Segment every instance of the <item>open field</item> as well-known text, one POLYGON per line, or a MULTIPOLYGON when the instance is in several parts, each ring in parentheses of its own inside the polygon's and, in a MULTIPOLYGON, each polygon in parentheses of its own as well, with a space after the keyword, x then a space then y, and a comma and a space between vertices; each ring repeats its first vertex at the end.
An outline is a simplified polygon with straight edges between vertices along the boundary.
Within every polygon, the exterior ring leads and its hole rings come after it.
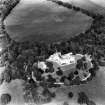
MULTIPOLYGON (((93 20, 89 17, 84 15, 85 14, 74 12, 76 11, 66 9, 64 8, 59 9, 59 11, 55 10, 51 10, 51 8, 47 6, 45 5, 47 4, 41 5, 30 5, 25 7, 24 6, 26 4, 21 4, 15 8, 14 9, 11 13, 7 18, 5 21, 7 31, 11 37, 12 38, 18 41, 23 41, 27 40, 34 41, 42 41, 49 42, 58 41, 63 39, 67 39, 78 34, 87 29, 88 29, 92 21, 93 20), (25 8, 21 8, 22 6, 25 8)), ((54 6, 58 9, 55 4, 50 4, 54 9, 54 6)))
MULTIPOLYGON (((92 19, 80 13, 78 13, 72 10, 69 10, 63 7, 58 7, 56 4, 43 0, 38 3, 38 1, 36 2, 28 2, 28 0, 25 4, 24 0, 20 0, 22 1, 15 7, 11 13, 7 18, 5 21, 6 27, 8 32, 12 38, 18 41, 23 41, 27 40, 34 41, 40 41, 51 42, 60 40, 64 39, 68 39, 69 37, 74 36, 85 30, 90 26, 92 19)), ((76 5, 89 10, 97 13, 104 14, 105 8, 104 8, 96 3, 93 3, 96 1, 88 0, 87 1, 81 0, 75 0, 71 2, 76 5)), ((71 1, 67 0, 68 1, 70 2, 71 1)))

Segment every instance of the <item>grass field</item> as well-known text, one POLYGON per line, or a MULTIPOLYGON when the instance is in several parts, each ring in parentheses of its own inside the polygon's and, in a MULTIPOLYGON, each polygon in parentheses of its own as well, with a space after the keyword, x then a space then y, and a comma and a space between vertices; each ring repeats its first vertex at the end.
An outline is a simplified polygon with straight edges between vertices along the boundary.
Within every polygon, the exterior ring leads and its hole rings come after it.
MULTIPOLYGON (((80 13, 74 12, 73 10, 69 10, 64 8, 63 10, 61 9, 59 13, 59 11, 51 10, 52 9, 46 6, 38 5, 40 6, 32 5, 28 6, 30 7, 21 8, 18 6, 11 12, 10 16, 8 16, 5 22, 7 30, 7 31, 13 39, 17 40, 18 41, 23 41, 27 40, 34 41, 42 41, 49 42, 58 41, 64 39, 68 39, 69 37, 77 35, 79 33, 80 33, 85 30, 89 27, 92 21, 92 19, 91 18, 84 15, 80 13)), ((53 6, 57 6, 55 5, 53 4, 53 6)))

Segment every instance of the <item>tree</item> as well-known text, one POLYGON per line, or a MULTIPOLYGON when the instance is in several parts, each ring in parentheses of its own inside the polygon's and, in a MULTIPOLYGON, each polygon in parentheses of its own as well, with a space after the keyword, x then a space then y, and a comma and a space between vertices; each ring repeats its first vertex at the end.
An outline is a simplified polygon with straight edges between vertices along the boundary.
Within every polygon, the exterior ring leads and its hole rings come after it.
POLYGON ((90 101, 86 104, 89 105, 96 105, 96 102, 95 101, 89 100, 90 101))
POLYGON ((10 103, 12 99, 11 95, 8 93, 3 93, 0 98, 1 103, 2 105, 6 105, 10 103))
POLYGON ((89 99, 85 92, 82 92, 82 91, 78 93, 78 98, 77 102, 80 104, 87 104, 89 101, 89 99))
POLYGON ((93 18, 93 19, 97 18, 100 19, 98 18, 103 18, 103 16, 97 13, 95 13, 91 11, 89 11, 85 9, 78 7, 74 6, 73 4, 69 4, 69 3, 58 0, 49 0, 47 1, 51 1, 61 6, 65 7, 69 9, 74 9, 72 10, 79 12, 77 11, 81 12, 86 15, 93 18))
POLYGON ((69 102, 65 101, 64 101, 62 105, 69 105, 69 102))
POLYGON ((1 3, 2 8, 1 6, 1 12, 2 20, 3 20, 9 15, 12 10, 20 1, 21 0, 2 0, 1 3))
POLYGON ((7 69, 2 73, 3 82, 4 81, 8 83, 10 83, 12 79, 12 73, 10 69, 9 68, 5 68, 7 69))
POLYGON ((12 40, 6 30, 5 27, 4 21, 6 18, 10 13, 14 7, 18 4, 20 0, 1 0, 0 3, 0 46, 2 46, 3 50, 7 49, 9 45, 12 40))

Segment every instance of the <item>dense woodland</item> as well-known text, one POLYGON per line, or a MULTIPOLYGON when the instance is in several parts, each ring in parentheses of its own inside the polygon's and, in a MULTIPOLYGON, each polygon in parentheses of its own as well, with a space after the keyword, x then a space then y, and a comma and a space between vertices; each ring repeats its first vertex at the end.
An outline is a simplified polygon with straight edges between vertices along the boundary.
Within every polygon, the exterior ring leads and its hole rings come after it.
MULTIPOLYGON (((92 63, 94 64, 94 68, 90 69, 90 74, 91 72, 92 76, 89 80, 92 80, 93 77, 95 77, 96 73, 99 68, 100 65, 105 65, 105 18, 103 15, 99 14, 91 13, 92 12, 79 8, 81 7, 76 7, 70 4, 61 2, 62 1, 52 1, 58 5, 63 6, 66 8, 71 9, 78 12, 78 11, 83 13, 93 18, 93 21, 90 28, 82 33, 65 41, 61 41, 48 44, 47 44, 43 42, 33 42, 31 43, 27 41, 28 42, 25 42, 19 43, 11 39, 8 34, 5 30, 5 26, 3 26, 3 22, 2 22, 8 15, 11 11, 19 2, 19 0, 3 0, 3 4, 1 1, 2 8, 0 8, 1 21, 0 32, 0 39, 1 43, 4 41, 9 43, 3 44, 5 46, 3 49, 3 50, 0 55, 1 57, 1 67, 4 66, 6 67, 4 73, 3 71, 2 76, 0 80, 0 84, 4 83, 2 82, 4 81, 9 83, 11 80, 20 79, 25 80, 25 84, 24 82, 25 87, 24 90, 26 94, 25 94, 24 98, 28 101, 32 99, 28 94, 31 94, 34 99, 35 102, 40 101, 46 102, 50 102, 51 100, 51 98, 55 97, 55 94, 54 93, 50 93, 46 84, 46 82, 44 78, 41 78, 41 75, 43 72, 34 66, 35 62, 40 61, 44 61, 52 54, 56 52, 57 51, 62 53, 60 54, 65 54, 71 52, 73 52, 73 54, 78 54, 76 53, 83 54, 87 54, 91 55, 92 59, 93 59, 92 63), (31 73, 32 73, 33 70, 35 77, 36 75, 38 79, 41 79, 40 85, 44 87, 43 95, 47 98, 43 99, 36 95, 38 94, 36 90, 38 88, 39 84, 35 83, 35 81, 33 81, 31 73), (25 66, 27 66, 27 69, 25 69, 25 66), (12 1, 14 2, 9 2, 12 1), (29 90, 30 88, 30 92, 29 90)), ((54 79, 50 77, 50 81, 54 81, 54 79)), ((71 77, 73 76, 71 75, 70 75, 71 77)), ((75 83, 75 81, 72 82, 75 83)), ((59 87, 58 84, 57 87, 59 87)), ((78 101, 80 101, 79 98, 78 101)), ((77 80, 76 83, 78 82, 77 80)))

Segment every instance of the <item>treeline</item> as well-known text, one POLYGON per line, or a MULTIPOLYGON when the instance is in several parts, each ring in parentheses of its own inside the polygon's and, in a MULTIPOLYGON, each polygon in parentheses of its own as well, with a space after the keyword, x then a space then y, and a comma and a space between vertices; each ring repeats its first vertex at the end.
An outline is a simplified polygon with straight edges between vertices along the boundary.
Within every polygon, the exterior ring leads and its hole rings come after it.
POLYGON ((67 7, 65 8, 72 9, 77 12, 80 12, 94 19, 98 19, 103 18, 103 15, 99 14, 100 13, 95 13, 91 11, 89 11, 87 10, 76 6, 67 2, 65 2, 58 0, 46 0, 49 1, 53 2, 59 5, 60 6, 67 7))
POLYGON ((2 18, 3 22, 8 15, 9 15, 12 10, 20 1, 21 0, 1 0, 0 2, 0 6, 1 14, 0 14, 2 18))

